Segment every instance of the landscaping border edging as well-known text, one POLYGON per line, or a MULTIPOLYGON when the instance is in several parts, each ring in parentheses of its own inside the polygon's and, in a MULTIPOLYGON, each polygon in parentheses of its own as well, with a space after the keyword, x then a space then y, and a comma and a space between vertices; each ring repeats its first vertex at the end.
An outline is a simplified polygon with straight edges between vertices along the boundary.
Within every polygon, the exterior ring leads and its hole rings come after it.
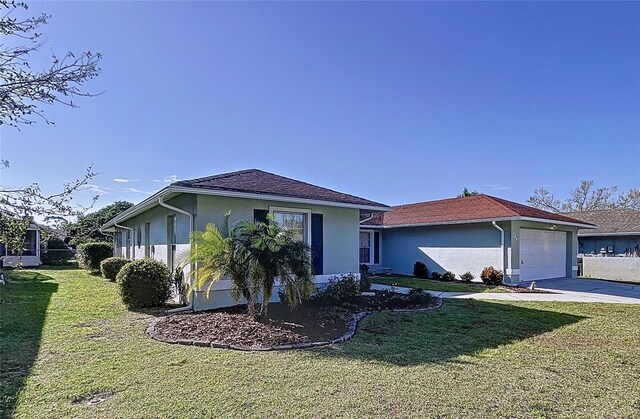
POLYGON ((155 326, 163 317, 154 319, 144 332, 153 339, 164 343, 206 347, 244 351, 273 351, 297 349, 306 349, 344 343, 350 340, 354 335, 361 320, 371 314, 387 312, 398 313, 416 313, 434 310, 441 308, 444 300, 441 298, 436 298, 436 303, 432 307, 416 309, 400 309, 373 311, 366 311, 355 313, 347 323, 347 331, 341 336, 332 340, 316 342, 303 342, 284 345, 262 346, 247 346, 230 344, 220 341, 205 341, 186 339, 170 339, 163 336, 155 331, 155 326))

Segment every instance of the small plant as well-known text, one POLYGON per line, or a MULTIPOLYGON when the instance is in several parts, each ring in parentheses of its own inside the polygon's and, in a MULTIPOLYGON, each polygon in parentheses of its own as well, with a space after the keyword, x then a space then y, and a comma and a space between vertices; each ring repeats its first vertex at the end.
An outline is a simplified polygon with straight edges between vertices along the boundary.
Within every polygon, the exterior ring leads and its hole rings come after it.
POLYGON ((422 262, 418 261, 414 263, 413 271, 413 275, 418 278, 423 278, 423 279, 428 277, 428 271, 427 266, 422 262))
POLYGON ((359 288, 361 292, 365 292, 370 290, 371 286, 371 282, 369 272, 369 267, 366 265, 362 264, 361 266, 360 264, 360 277, 359 288))
POLYGON ((94 243, 87 243, 79 245, 76 258, 80 267, 93 273, 100 271, 100 263, 105 259, 113 256, 113 248, 110 243, 100 242, 96 242, 94 243))
POLYGON ((359 269, 360 273, 366 273, 368 276, 370 273, 370 269, 369 265, 365 264, 360 264, 359 269))
POLYGON ((115 282, 117 274, 123 266, 130 262, 128 259, 120 257, 111 257, 103 260, 100 264, 100 269, 103 277, 113 282, 115 282))
POLYGON ((483 282, 487 285, 500 285, 503 280, 503 272, 494 268, 493 266, 488 266, 483 269, 481 274, 481 278, 483 282))
POLYGON ((450 271, 446 271, 442 276, 442 281, 450 282, 455 280, 455 275, 454 273, 450 271))
POLYGON ((324 305, 332 305, 350 301, 358 296, 360 292, 360 283, 356 276, 352 274, 331 277, 329 283, 326 287, 319 289, 315 294, 311 296, 310 301, 317 304, 324 305))
POLYGON ((464 282, 470 282, 475 278, 473 274, 469 271, 468 271, 461 275, 460 274, 460 279, 464 282))
POLYGON ((441 280, 443 275, 437 272, 432 272, 431 277, 431 279, 436 280, 441 280))
POLYGON ((164 263, 148 258, 133 261, 123 266, 117 275, 116 280, 120 288, 120 294, 125 305, 129 308, 136 308, 160 306, 166 302, 170 296, 172 283, 171 274, 168 268, 164 263))

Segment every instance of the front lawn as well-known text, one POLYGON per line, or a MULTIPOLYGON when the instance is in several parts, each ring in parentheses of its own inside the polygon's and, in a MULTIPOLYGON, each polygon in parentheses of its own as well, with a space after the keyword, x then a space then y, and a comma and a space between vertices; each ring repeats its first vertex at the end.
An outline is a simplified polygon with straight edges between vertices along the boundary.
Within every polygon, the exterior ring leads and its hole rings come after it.
POLYGON ((442 309, 420 314, 379 313, 364 319, 354 339, 346 345, 312 350, 256 353, 166 344, 149 339, 144 333, 152 313, 126 311, 119 300, 116 284, 75 270, 40 270, 20 273, 19 280, 0 287, 0 416, 14 415, 19 418, 204 417, 372 417, 638 417, 640 413, 640 307, 612 304, 506 303, 459 300, 446 301, 442 309))
POLYGON ((510 292, 507 286, 488 286, 481 283, 466 283, 458 281, 452 282, 446 282, 429 279, 424 279, 413 277, 372 277, 370 282, 379 284, 392 285, 399 287, 417 288, 434 291, 445 292, 470 292, 474 293, 483 292, 510 292))

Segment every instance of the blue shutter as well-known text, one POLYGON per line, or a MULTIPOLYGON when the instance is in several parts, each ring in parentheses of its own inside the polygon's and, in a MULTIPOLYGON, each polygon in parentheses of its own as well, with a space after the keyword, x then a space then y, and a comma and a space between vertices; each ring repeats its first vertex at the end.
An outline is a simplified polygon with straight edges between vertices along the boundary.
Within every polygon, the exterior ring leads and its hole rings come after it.
POLYGON ((254 209, 254 218, 255 220, 260 222, 267 223, 267 216, 269 212, 268 210, 258 209, 254 209))
POLYGON ((374 264, 379 264, 380 262, 380 232, 374 232, 374 264))
POLYGON ((313 269, 315 275, 323 275, 323 214, 311 214, 311 236, 312 258, 313 269))

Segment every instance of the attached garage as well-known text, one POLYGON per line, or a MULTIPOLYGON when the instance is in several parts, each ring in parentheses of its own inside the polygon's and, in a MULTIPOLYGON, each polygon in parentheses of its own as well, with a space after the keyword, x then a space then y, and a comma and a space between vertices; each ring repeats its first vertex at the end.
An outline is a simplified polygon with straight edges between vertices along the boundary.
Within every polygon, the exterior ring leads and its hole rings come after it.
POLYGON ((526 281, 538 279, 558 278, 566 276, 566 263, 567 233, 564 231, 550 231, 530 229, 520 229, 520 281, 526 281))
POLYGON ((552 213, 495 197, 484 195, 463 197, 396 206, 391 211, 377 214, 361 214, 361 231, 377 231, 381 242, 380 261, 371 262, 370 258, 361 258, 361 263, 371 264, 372 269, 389 268, 395 273, 411 275, 414 263, 419 261, 425 264, 430 272, 440 272, 451 271, 458 276, 469 271, 478 279, 484 267, 491 266, 504 272, 504 282, 510 284, 540 279, 575 277, 577 273, 577 228, 593 228, 593 225, 559 214, 552 213))

